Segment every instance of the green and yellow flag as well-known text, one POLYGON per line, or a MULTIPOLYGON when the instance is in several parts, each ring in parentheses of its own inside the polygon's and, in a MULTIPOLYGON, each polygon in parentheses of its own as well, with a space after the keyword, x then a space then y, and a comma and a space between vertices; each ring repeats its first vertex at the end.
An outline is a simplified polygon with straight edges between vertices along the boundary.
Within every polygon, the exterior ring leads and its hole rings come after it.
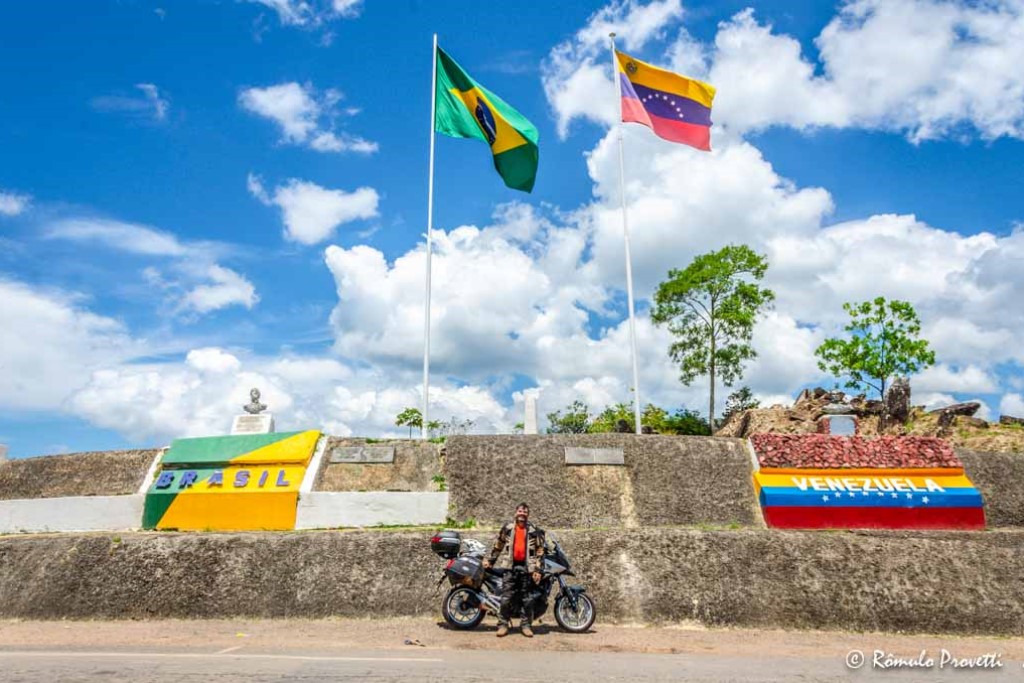
POLYGON ((538 164, 538 132, 531 122, 496 95, 474 81, 450 56, 438 47, 436 88, 435 131, 454 137, 475 138, 488 142, 492 152, 495 167, 508 187, 528 192, 533 190, 538 164))

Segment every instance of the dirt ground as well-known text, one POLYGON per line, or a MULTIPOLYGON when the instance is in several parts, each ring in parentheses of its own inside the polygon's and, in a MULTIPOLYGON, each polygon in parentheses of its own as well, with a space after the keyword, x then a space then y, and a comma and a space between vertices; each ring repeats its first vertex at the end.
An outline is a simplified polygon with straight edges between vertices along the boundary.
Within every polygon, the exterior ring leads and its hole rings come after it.
POLYGON ((1024 638, 962 637, 947 635, 901 635, 897 634, 736 629, 707 629, 692 625, 657 627, 597 624, 591 633, 575 635, 562 632, 550 621, 538 625, 536 637, 528 641, 515 630, 503 640, 494 637, 495 621, 489 620, 476 631, 460 632, 447 629, 439 620, 424 618, 395 618, 391 619, 263 620, 41 621, 0 620, 0 649, 60 649, 75 650, 128 648, 161 650, 200 649, 205 652, 243 652, 286 648, 292 651, 321 651, 327 649, 393 649, 411 652, 427 650, 532 650, 562 652, 735 655, 754 657, 841 658, 854 648, 868 652, 876 649, 912 655, 924 649, 934 653, 944 648, 964 658, 998 651, 1005 660, 1024 661, 1024 638))

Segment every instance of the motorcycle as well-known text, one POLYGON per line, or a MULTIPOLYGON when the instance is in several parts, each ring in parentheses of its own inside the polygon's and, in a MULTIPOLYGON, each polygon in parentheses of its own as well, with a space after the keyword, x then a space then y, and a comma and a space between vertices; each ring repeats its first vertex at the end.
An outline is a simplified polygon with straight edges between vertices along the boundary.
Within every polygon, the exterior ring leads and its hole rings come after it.
MULTIPOLYGON (((462 539, 458 531, 442 531, 431 538, 431 549, 447 562, 437 585, 438 592, 446 578, 451 585, 442 601, 442 614, 446 622, 455 629, 468 630, 475 628, 483 621, 487 613, 499 614, 502 583, 507 578, 511 580, 511 572, 523 569, 484 568, 483 559, 487 548, 475 539, 462 539)), ((537 621, 547 610, 552 591, 557 587, 553 611, 557 623, 563 630, 573 633, 583 633, 590 629, 596 620, 596 608, 584 586, 569 584, 565 578, 575 576, 568 558, 553 534, 547 533, 540 581, 534 587, 532 620, 537 621)))

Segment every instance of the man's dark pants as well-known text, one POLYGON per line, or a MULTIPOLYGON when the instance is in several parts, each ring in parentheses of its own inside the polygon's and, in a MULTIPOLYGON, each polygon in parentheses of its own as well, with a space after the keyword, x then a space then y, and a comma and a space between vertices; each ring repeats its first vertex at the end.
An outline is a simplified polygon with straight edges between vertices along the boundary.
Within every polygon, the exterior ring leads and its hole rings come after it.
POLYGON ((534 584, 531 576, 524 565, 515 565, 503 578, 500 609, 500 622, 507 624, 517 608, 520 616, 520 627, 531 624, 534 584))

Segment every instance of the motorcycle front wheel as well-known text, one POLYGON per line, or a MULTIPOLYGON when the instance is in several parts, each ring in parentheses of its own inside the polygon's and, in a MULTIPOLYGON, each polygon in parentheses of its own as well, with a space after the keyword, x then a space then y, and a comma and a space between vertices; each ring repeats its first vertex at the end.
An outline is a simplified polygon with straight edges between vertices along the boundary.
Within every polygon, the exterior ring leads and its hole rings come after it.
POLYGON ((574 610, 569 600, 563 596, 557 597, 554 607, 554 615, 557 622, 562 629, 572 633, 584 633, 592 627, 596 619, 596 608, 590 597, 582 593, 576 596, 577 608, 574 610))
POLYGON ((484 619, 485 613, 481 606, 480 601, 473 590, 463 586, 452 588, 445 597, 442 603, 442 614, 445 620, 451 627, 461 630, 470 630, 476 628, 484 619))

